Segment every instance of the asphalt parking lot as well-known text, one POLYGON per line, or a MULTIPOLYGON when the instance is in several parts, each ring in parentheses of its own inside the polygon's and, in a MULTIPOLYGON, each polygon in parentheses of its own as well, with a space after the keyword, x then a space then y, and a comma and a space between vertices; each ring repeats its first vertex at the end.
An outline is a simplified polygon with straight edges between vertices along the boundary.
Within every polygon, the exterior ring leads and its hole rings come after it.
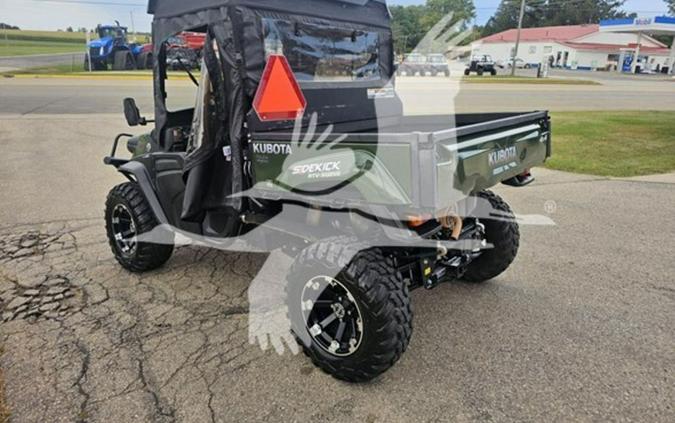
MULTIPOLYGON (((0 325, 6 395, 16 422, 263 421, 365 421, 369 422, 448 421, 674 421, 675 384, 675 292, 672 253, 675 249, 675 184, 599 178, 537 169, 537 182, 524 189, 497 188, 519 214, 546 214, 557 226, 523 226, 521 253, 511 270, 481 287, 453 282, 429 292, 414 291, 415 327, 409 350, 393 369, 371 384, 353 385, 338 382, 314 368, 304 356, 280 355, 248 344, 247 287, 267 258, 264 254, 232 253, 189 247, 179 248, 166 268, 138 277, 117 267, 106 244, 102 215, 105 195, 122 178, 101 163, 115 133, 128 130, 119 111, 120 98, 128 93, 142 98, 141 107, 150 110, 147 90, 132 83, 13 81, 0 81, 0 181, 0 301, 2 317, 8 320, 0 325)), ((424 112, 429 102, 446 97, 441 93, 420 102, 417 111, 424 112)), ((540 91, 528 89, 534 102, 546 98, 540 91)), ((640 101, 638 92, 647 88, 631 88, 631 101, 640 101)), ((496 105, 510 100, 491 94, 496 105)), ((562 96, 569 87, 550 88, 562 96)))
MULTIPOLYGON (((457 78, 431 77, 402 77, 397 80, 397 92, 403 98, 406 114, 428 114, 547 110, 556 111, 601 110, 675 110, 675 80, 637 80, 630 77, 616 79, 599 77, 593 73, 582 73, 583 78, 592 78, 603 85, 540 85, 518 84, 461 84, 457 78)), ((149 80, 112 79, 2 78, 0 82, 0 114, 121 114, 121 98, 128 97, 136 98, 139 108, 148 115, 153 113, 152 85, 149 80)), ((188 79, 168 79, 168 104, 176 109, 190 107, 194 104, 195 88, 188 79)), ((568 78, 577 74, 568 72, 561 76, 568 78)))

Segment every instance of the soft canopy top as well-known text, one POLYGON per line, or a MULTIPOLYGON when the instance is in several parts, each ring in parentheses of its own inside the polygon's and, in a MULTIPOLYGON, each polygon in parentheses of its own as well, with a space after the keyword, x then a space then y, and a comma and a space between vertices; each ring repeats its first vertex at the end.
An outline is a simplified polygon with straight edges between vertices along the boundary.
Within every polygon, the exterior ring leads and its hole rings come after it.
POLYGON ((193 0, 189 1, 181 0, 150 0, 148 6, 148 13, 153 14, 156 20, 171 18, 215 8, 234 6, 245 6, 254 9, 261 9, 284 13, 295 14, 312 15, 325 18, 343 20, 382 27, 388 27, 390 18, 385 0, 193 0))

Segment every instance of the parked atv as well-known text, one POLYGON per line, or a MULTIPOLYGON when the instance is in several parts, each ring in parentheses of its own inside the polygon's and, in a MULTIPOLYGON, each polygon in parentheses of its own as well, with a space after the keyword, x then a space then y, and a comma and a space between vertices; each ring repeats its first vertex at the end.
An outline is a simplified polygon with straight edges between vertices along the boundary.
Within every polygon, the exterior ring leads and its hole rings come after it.
MULTIPOLYGON (((147 272, 162 266, 172 255, 171 239, 146 238, 162 226, 206 240, 232 240, 245 237, 267 251, 282 249, 295 260, 287 276, 285 301, 292 331, 313 363, 338 379, 354 382, 370 381, 394 365, 410 343, 413 317, 410 290, 422 287, 430 289, 449 279, 480 283, 501 275, 516 258, 520 242, 518 225, 507 202, 487 189, 517 177, 550 156, 550 120, 547 112, 419 116, 404 116, 401 102, 391 86, 394 73, 390 14, 384 0, 194 0, 190 2, 152 0, 148 11, 153 14, 154 57, 166 58, 168 38, 180 31, 204 31, 206 38, 199 76, 195 108, 167 111, 166 60, 159 60, 155 70, 155 117, 152 133, 128 140, 131 159, 116 158, 117 143, 127 135, 119 135, 105 164, 112 165, 129 180, 112 189, 107 198, 105 220, 110 247, 119 264, 131 272, 147 272)), ((124 99, 125 115, 130 126, 147 124, 132 99, 124 99)))
POLYGON ((493 77, 497 74, 495 63, 490 55, 480 55, 472 57, 471 62, 465 70, 464 74, 468 77, 471 73, 475 73, 479 76, 481 76, 485 73, 490 73, 493 77))

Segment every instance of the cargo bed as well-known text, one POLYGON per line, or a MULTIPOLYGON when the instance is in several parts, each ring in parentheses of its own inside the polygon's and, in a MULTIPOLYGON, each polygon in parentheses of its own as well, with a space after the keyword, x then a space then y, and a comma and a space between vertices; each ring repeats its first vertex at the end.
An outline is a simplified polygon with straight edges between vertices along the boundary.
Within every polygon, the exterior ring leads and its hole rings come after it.
POLYGON ((337 203, 358 203, 365 199, 370 203, 418 209, 436 209, 446 206, 453 201, 453 188, 465 194, 471 194, 498 184, 544 162, 551 154, 550 119, 547 112, 525 113, 471 114, 424 116, 408 116, 389 120, 378 128, 366 121, 337 125, 326 142, 345 137, 332 152, 317 150, 311 156, 310 163, 295 155, 300 147, 294 144, 292 131, 253 132, 251 137, 253 169, 257 185, 268 196, 279 195, 279 190, 292 191, 306 196, 321 192, 313 201, 337 203), (312 174, 296 176, 299 162, 308 163, 305 168, 321 170, 321 162, 340 163, 342 159, 353 160, 339 152, 345 149, 354 155, 354 165, 360 169, 358 176, 349 173, 333 174, 321 179, 322 190, 308 190, 303 188, 317 183, 312 174), (336 185, 347 176, 353 189, 325 190, 325 186, 336 185))

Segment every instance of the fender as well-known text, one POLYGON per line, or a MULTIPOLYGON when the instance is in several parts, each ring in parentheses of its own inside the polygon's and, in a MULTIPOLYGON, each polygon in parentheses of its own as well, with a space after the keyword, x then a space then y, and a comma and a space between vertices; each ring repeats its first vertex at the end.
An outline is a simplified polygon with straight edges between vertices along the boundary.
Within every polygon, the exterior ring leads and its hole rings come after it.
POLYGON ((141 163, 137 161, 130 161, 119 167, 118 171, 123 174, 128 178, 133 180, 138 184, 153 212, 156 218, 160 224, 170 224, 165 213, 161 206, 149 174, 145 166, 141 163))

